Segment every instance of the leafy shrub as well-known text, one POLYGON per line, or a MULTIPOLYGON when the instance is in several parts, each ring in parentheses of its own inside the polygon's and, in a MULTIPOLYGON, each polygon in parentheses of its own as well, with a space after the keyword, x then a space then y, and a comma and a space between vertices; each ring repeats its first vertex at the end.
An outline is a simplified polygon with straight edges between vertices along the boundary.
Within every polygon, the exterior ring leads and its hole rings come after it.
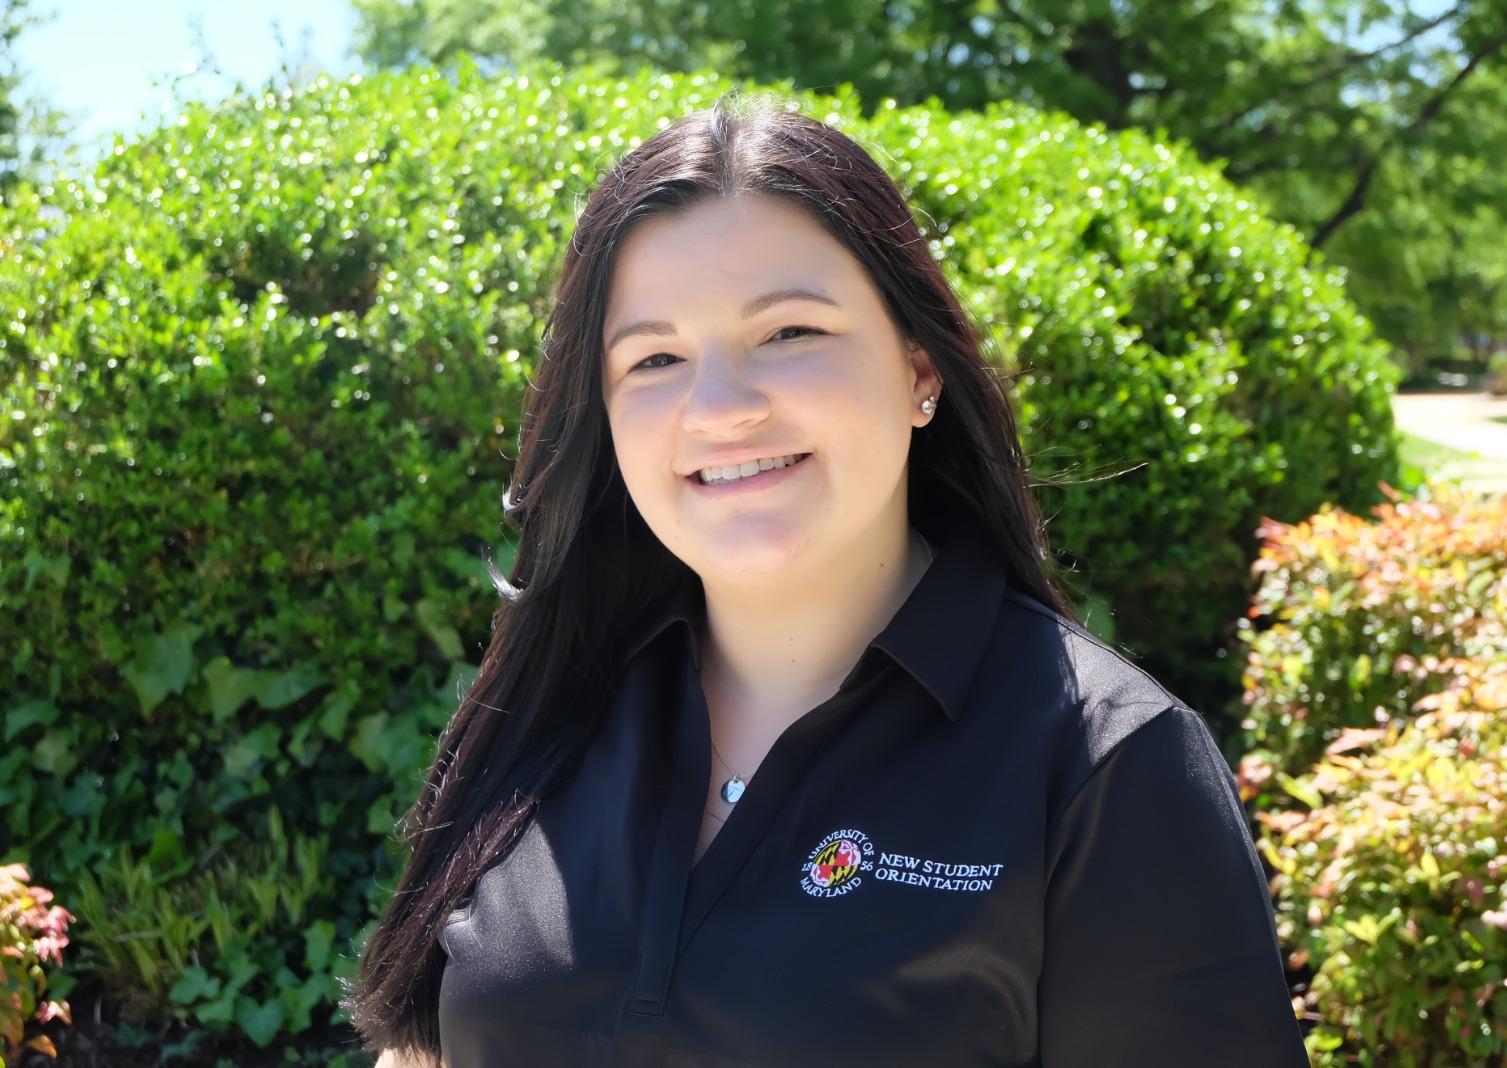
MULTIPOLYGON (((452 81, 426 70, 187 105, 173 123, 114 149, 93 174, 19 192, 0 221, 0 482, 0 710, 5 717, 0 796, 18 840, 70 896, 115 894, 142 917, 209 903, 216 858, 262 847, 272 804, 329 848, 324 880, 304 899, 302 916, 263 911, 253 930, 173 929, 152 961, 97 936, 92 960, 121 1006, 203 1020, 230 1017, 257 1042, 280 966, 295 972, 314 917, 332 924, 335 947, 358 939, 397 864, 391 832, 476 661, 495 602, 480 556, 491 549, 509 566, 498 501, 511 471, 507 454, 564 241, 596 174, 655 129, 733 86, 718 76, 651 73, 607 84, 544 63, 489 82, 468 66, 452 81)), ((1019 368, 1023 426, 1041 471, 1134 467, 1126 477, 1057 489, 1055 540, 1072 551, 1093 602, 1120 605, 1123 640, 1158 646, 1155 669, 1185 681, 1244 600, 1257 517, 1308 515, 1323 499, 1362 506, 1395 465, 1381 347, 1343 296, 1338 275, 1307 268, 1295 233, 1266 222, 1210 168, 1135 133, 1110 134, 1009 104, 969 117, 893 107, 861 125, 851 92, 806 103, 869 144, 920 206, 934 250, 1019 368)), ((88 914, 111 923, 97 895, 88 914)))
POLYGON ((313 1010, 339 997, 336 980, 353 974, 350 960, 337 961, 334 924, 309 913, 325 883, 326 838, 287 838, 276 808, 268 813, 267 845, 234 840, 208 870, 182 871, 183 854, 167 836, 160 836, 149 859, 133 860, 123 851, 95 873, 81 873, 78 901, 81 958, 115 995, 121 1019, 132 1025, 153 1024, 168 1017, 218 1033, 236 1027, 260 1048, 282 1033, 299 1034, 311 1028, 313 1010))
POLYGON ((42 1000, 48 989, 48 978, 44 966, 49 960, 61 968, 61 950, 70 943, 65 933, 73 917, 64 907, 48 904, 53 898, 51 890, 29 884, 29 872, 22 863, 0 866, 0 998, 0 1068, 28 1049, 56 1057, 53 1041, 45 1035, 24 1036, 27 1020, 44 1024, 55 1018, 72 1022, 67 1001, 42 1000))
POLYGON ((1444 483, 1429 483, 1420 499, 1404 500, 1388 486, 1392 502, 1373 509, 1374 522, 1327 505, 1311 518, 1292 526, 1268 520, 1260 530, 1266 540, 1252 569, 1263 577, 1247 617, 1239 621, 1238 632, 1247 649, 1244 677, 1246 716, 1242 724, 1246 745, 1240 774, 1249 798, 1306 770, 1346 727, 1373 727, 1411 714, 1412 703, 1448 678, 1427 665, 1455 656, 1478 657, 1494 646, 1507 618, 1507 495, 1475 496, 1444 483), (1253 619, 1272 621, 1259 633, 1253 619))
POLYGON ((1267 523, 1257 570, 1263 582, 1240 632, 1248 645, 1246 731, 1254 747, 1238 769, 1242 796, 1257 807, 1258 845, 1274 868, 1278 931, 1294 967, 1312 969, 1303 999, 1318 1025, 1307 1037, 1316 1064, 1501 1064, 1507 1025, 1507 612, 1507 498, 1474 497, 1446 484, 1429 483, 1418 500, 1404 500, 1388 487, 1393 502, 1375 509, 1371 520, 1327 507, 1300 524, 1267 523), (1270 626, 1258 633, 1252 620, 1265 617, 1270 626))
POLYGON ((1412 704, 1418 718, 1374 728, 1347 728, 1332 742, 1320 763, 1296 781, 1294 793, 1307 798, 1313 809, 1257 813, 1263 827, 1258 845, 1274 867, 1279 936, 1294 949, 1292 964, 1315 966, 1304 1002, 1322 1022, 1307 1038, 1317 1064, 1385 1065, 1412 1068, 1442 1064, 1502 1065, 1507 1054, 1507 640, 1501 640, 1492 659, 1451 658, 1425 670, 1427 695, 1412 704), (1352 1060, 1340 1048, 1348 1041, 1357 1052, 1352 1060))

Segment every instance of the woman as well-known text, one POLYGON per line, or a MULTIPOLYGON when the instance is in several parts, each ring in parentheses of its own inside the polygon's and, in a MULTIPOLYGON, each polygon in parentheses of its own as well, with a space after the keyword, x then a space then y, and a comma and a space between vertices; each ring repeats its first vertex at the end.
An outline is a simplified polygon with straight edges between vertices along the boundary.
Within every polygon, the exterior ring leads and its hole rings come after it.
POLYGON ((871 1064, 1296 1066, 1308 1063, 1284 982, 1269 900, 1231 775, 1197 713, 1079 625, 1056 587, 1008 396, 896 187, 860 145, 790 108, 726 97, 660 132, 616 164, 589 198, 567 252, 507 504, 521 539, 480 674, 443 736, 424 791, 403 822, 414 852, 364 953, 348 1012, 384 1065, 663 1065, 871 1064))

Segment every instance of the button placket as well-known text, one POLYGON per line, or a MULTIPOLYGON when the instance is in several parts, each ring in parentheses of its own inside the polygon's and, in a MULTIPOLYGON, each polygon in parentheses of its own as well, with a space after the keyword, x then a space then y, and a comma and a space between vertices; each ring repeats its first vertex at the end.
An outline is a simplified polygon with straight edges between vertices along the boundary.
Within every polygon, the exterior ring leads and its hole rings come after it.
POLYGON ((820 748, 841 726, 843 712, 866 700, 890 673, 888 659, 862 678, 856 666, 837 693, 787 727, 770 749, 748 784, 747 791, 698 861, 694 854, 711 773, 709 716, 697 671, 686 657, 683 664, 681 688, 666 687, 675 702, 672 786, 666 793, 645 900, 640 963, 626 1011, 640 1017, 662 1016, 674 968, 694 935, 790 798, 802 773, 820 748))
POLYGON ((708 743, 697 745, 699 733, 687 718, 696 715, 696 703, 684 687, 695 683, 688 665, 678 684, 664 688, 675 709, 670 717, 675 738, 672 745, 671 787, 665 794, 644 902, 639 965, 627 1011, 636 1016, 662 1016, 667 992, 676 957, 680 930, 690 875, 690 866, 711 769, 708 743))
MULTIPOLYGON (((770 749, 749 784, 747 792, 691 873, 676 956, 677 960, 795 793, 801 779, 824 745, 837 735, 854 707, 868 701, 889 676, 887 661, 854 687, 848 685, 787 727, 770 749)), ((701 724, 708 731, 703 702, 701 724)))

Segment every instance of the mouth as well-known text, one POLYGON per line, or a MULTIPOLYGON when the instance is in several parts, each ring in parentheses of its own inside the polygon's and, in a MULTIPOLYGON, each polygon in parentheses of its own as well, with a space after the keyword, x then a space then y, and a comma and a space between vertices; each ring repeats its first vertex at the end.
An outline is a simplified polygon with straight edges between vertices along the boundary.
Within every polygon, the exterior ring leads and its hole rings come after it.
POLYGON ((770 489, 788 480, 805 462, 812 454, 798 454, 794 462, 781 468, 772 468, 728 482, 702 483, 699 472, 684 477, 697 492, 716 496, 734 495, 761 489, 770 489))

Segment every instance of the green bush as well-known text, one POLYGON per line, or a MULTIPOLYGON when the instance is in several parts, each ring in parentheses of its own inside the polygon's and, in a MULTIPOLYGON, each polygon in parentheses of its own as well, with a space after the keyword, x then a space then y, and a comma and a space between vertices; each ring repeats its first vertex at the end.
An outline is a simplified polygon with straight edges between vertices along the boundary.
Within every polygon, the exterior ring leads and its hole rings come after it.
MULTIPOLYGON (((1 798, 18 853, 56 873, 59 892, 108 894, 146 878, 119 906, 147 916, 210 897, 269 838, 267 812, 282 810, 291 843, 317 843, 328 859, 295 915, 263 910, 251 930, 175 932, 174 952, 145 963, 95 938, 94 966, 120 1012, 133 983, 143 1011, 201 1020, 207 1004, 260 1044, 275 1013, 290 1034, 306 1021, 275 993, 283 983, 319 987, 370 918, 395 873, 393 822, 414 796, 438 731, 474 670, 496 600, 480 558, 489 546, 510 566, 500 508, 520 406, 564 241, 597 174, 654 130, 732 86, 714 75, 640 76, 606 84, 544 64, 489 83, 468 67, 452 81, 426 70, 187 106, 173 123, 113 150, 93 175, 21 192, 0 218, 0 481, 1 798), (310 957, 308 930, 331 923, 332 954, 310 957)), ((1121 639, 1174 661, 1215 645, 1246 595, 1249 536, 1260 516, 1307 516, 1323 499, 1361 506, 1395 464, 1380 348, 1331 275, 1305 269, 1296 235, 1264 220, 1208 167, 1132 133, 1112 135, 1010 104, 971 117, 891 108, 864 125, 849 91, 807 103, 871 147, 920 206, 931 245, 1023 375, 1019 386, 1028 446, 1040 471, 1084 474, 1142 464, 1123 478, 1056 489, 1054 537, 1083 569, 1086 597, 1120 607, 1121 639)), ((295 861, 272 859, 251 896, 298 875, 295 861)))
POLYGON ((1479 657, 1495 647, 1507 619, 1507 496, 1477 497, 1443 483, 1430 483, 1421 499, 1395 501, 1373 509, 1374 522, 1327 505, 1309 519, 1291 526, 1272 521, 1261 528, 1266 541, 1253 568, 1263 580, 1238 630, 1245 649, 1242 779, 1249 797, 1265 804, 1265 790, 1305 771, 1346 727, 1369 727, 1410 716, 1413 703, 1447 679, 1430 665, 1451 657, 1479 657), (1253 621, 1265 618, 1270 624, 1259 630, 1253 621))

